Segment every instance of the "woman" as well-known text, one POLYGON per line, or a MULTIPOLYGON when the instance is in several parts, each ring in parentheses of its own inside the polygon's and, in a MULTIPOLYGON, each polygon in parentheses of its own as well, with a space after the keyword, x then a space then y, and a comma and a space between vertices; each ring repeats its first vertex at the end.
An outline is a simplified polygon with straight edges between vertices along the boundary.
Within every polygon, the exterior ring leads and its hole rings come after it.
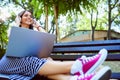
MULTIPOLYGON (((9 57, 5 56, 1 59, 0 64, 0 73, 4 74, 8 74, 11 80, 29 80, 31 79, 37 74, 48 77, 49 79, 58 80, 96 80, 102 78, 100 77, 104 77, 104 74, 110 69, 107 67, 98 71, 96 75, 95 71, 98 67, 99 66, 103 63, 107 56, 107 50, 103 49, 96 55, 91 57, 83 57, 79 58, 74 61, 67 61, 65 62, 55 61, 50 58, 42 58, 40 59, 36 57, 30 56, 19 58, 13 57, 9 57), (101 72, 102 70, 102 74, 101 72)), ((16 20, 19 27, 21 27, 31 29, 35 29, 39 31, 45 32, 45 30, 38 25, 34 20, 31 12, 27 10, 23 11, 19 14, 18 15, 16 20)))

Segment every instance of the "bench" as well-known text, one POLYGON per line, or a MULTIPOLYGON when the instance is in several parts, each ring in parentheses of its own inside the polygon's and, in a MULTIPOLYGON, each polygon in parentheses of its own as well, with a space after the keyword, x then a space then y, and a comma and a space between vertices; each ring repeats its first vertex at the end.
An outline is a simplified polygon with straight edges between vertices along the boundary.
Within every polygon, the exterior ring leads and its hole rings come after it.
MULTIPOLYGON (((77 59, 77 58, 82 56, 83 55, 90 56, 95 55, 92 53, 97 53, 100 49, 104 48, 108 50, 108 54, 109 53, 107 58, 106 61, 120 61, 120 39, 116 40, 106 40, 102 41, 104 40, 99 41, 95 41, 83 42, 72 42, 58 43, 54 44, 53 50, 51 56, 54 60, 58 60, 65 61, 72 60, 70 61, 77 59)), ((111 79, 120 79, 120 72, 112 72, 111 79)), ((39 78, 40 80, 40 78, 38 75, 36 78, 33 79, 35 80, 39 78)), ((42 79, 45 80, 47 79, 42 79)))
MULTIPOLYGON (((81 42, 73 42, 57 43, 55 44, 53 49, 51 57, 55 60, 60 60, 64 61, 73 60, 77 59, 77 58, 82 56, 83 55, 90 56, 95 55, 92 53, 96 53, 99 52, 100 49, 104 48, 108 50, 108 54, 109 53, 107 58, 106 61, 120 61, 120 39, 116 40, 103 40, 97 41, 81 42)), ((112 72, 111 79, 120 79, 120 72, 112 72)))

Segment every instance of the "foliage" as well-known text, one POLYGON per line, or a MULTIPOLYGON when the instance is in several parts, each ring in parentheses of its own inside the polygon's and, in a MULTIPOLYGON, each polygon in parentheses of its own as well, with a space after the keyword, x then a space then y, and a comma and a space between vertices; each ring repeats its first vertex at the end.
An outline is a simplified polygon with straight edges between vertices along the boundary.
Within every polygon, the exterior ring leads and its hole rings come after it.
POLYGON ((6 25, 2 23, 1 25, 0 23, 0 58, 5 52, 6 46, 8 41, 7 30, 8 29, 7 25, 6 25))
MULTIPOLYGON (((7 14, 0 12, 0 58, 3 56, 6 50, 8 41, 8 35, 9 23, 10 25, 11 21, 12 23, 15 18, 15 14, 13 13, 11 13, 11 17, 9 16, 10 17, 6 16, 7 14), (5 15, 4 16, 4 14, 5 14, 5 15)), ((9 3, 8 2, 4 2, 4 1, 0 3, 1 4, 0 8, 2 8, 8 6, 9 3)), ((1 11, 3 10, 1 9, 0 9, 1 11)))
POLYGON ((12 16, 10 19, 0 24, 0 57, 2 57, 6 50, 8 41, 8 35, 9 23, 11 23, 15 17, 16 16, 12 16))
POLYGON ((78 12, 82 13, 83 8, 84 9, 89 10, 92 8, 95 8, 93 2, 97 1, 95 0, 28 0, 30 1, 26 0, 11 0, 11 1, 25 9, 29 9, 33 11, 34 12, 34 16, 38 19, 41 15, 42 14, 43 14, 45 10, 44 6, 45 8, 45 4, 48 8, 49 15, 52 14, 53 16, 53 5, 56 5, 57 10, 58 8, 58 13, 61 14, 67 15, 66 14, 66 13, 71 12, 77 13, 78 12))
POLYGON ((115 1, 111 0, 108 0, 108 26, 107 39, 111 39, 111 28, 116 18, 120 16, 120 12, 119 14, 120 10, 120 1, 118 0, 113 0, 115 1), (115 13, 114 11, 115 9, 115 13))

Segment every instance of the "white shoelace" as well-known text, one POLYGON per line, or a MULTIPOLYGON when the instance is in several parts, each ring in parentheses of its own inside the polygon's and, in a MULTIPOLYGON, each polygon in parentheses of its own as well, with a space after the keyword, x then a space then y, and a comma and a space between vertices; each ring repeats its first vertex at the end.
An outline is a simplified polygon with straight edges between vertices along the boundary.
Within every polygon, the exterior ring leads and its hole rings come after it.
POLYGON ((81 58, 83 62, 83 64, 84 64, 90 61, 96 59, 94 58, 98 57, 98 55, 97 55, 90 57, 82 56, 81 58))
POLYGON ((90 77, 95 75, 94 74, 93 72, 92 74, 88 74, 79 76, 77 79, 78 80, 89 80, 90 77))

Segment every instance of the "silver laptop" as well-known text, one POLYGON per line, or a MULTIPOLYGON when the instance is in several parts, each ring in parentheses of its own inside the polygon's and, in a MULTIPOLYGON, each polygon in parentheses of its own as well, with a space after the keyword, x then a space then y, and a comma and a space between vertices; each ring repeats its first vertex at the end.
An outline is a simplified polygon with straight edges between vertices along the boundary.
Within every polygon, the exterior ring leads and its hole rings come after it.
POLYGON ((55 35, 47 33, 36 31, 24 28, 16 27, 12 27, 11 32, 9 38, 8 46, 7 47, 6 54, 5 54, 6 56, 17 57, 33 56, 39 57, 40 58, 44 57, 48 57, 50 54, 53 48, 55 37, 55 35))

